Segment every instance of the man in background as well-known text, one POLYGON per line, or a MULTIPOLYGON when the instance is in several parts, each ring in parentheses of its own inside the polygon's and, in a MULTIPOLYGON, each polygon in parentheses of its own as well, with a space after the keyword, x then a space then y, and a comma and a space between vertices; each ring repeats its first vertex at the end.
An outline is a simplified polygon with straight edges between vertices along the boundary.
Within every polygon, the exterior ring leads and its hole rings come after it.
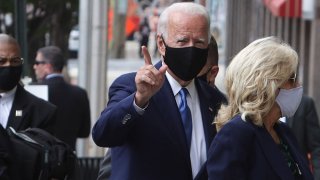
POLYGON ((62 72, 63 68, 65 64, 65 60, 60 49, 54 46, 49 46, 40 48, 37 52, 35 63, 33 67, 35 71, 36 78, 40 84, 48 85, 48 91, 49 101, 58 107, 57 116, 57 120, 54 126, 54 133, 56 137, 65 142, 75 149, 76 138, 84 138, 89 136, 90 132, 90 110, 88 97, 87 92, 83 89, 79 87, 68 84, 64 79, 62 72))
MULTIPOLYGON (((218 60, 219 60, 219 56, 217 43, 213 35, 211 33, 210 42, 208 48, 208 53, 207 60, 205 65, 202 69, 198 75, 198 78, 203 81, 209 84, 213 89, 213 93, 219 94, 220 97, 224 97, 222 99, 222 103, 226 104, 227 102, 227 100, 224 94, 219 90, 215 84, 215 80, 219 71, 218 60)), ((218 108, 219 107, 215 108, 218 109, 218 108)))
POLYGON ((210 41, 208 49, 208 55, 206 64, 200 72, 198 78, 199 78, 205 81, 211 86, 215 88, 216 88, 215 83, 215 78, 216 78, 219 71, 218 60, 219 60, 219 56, 217 43, 213 35, 211 35, 210 41))
POLYGON ((0 179, 9 179, 14 180, 23 178, 19 177, 23 174, 25 169, 19 169, 19 173, 17 173, 17 164, 23 163, 21 159, 17 160, 15 158, 15 154, 12 154, 11 142, 9 139, 6 129, 12 127, 15 131, 19 131, 34 127, 43 129, 53 134, 53 126, 56 120, 56 107, 50 103, 43 100, 27 92, 19 83, 22 71, 23 60, 18 42, 12 37, 6 34, 0 34, 0 179))
POLYGON ((312 171, 314 175, 315 180, 320 180, 320 129, 318 116, 313 99, 309 96, 303 95, 301 102, 293 118, 287 119, 287 124, 289 125, 297 139, 300 147, 306 155, 310 153, 310 158, 306 158, 310 160, 310 162, 312 171))
POLYGON ((6 34, 0 34, 0 103, 0 122, 2 126, 6 129, 12 127, 17 131, 26 129, 30 127, 35 127, 43 129, 51 133, 53 132, 53 126, 56 120, 56 107, 50 103, 47 102, 31 94, 24 89, 19 83, 22 71, 23 58, 21 58, 20 48, 16 40, 12 37, 6 34))

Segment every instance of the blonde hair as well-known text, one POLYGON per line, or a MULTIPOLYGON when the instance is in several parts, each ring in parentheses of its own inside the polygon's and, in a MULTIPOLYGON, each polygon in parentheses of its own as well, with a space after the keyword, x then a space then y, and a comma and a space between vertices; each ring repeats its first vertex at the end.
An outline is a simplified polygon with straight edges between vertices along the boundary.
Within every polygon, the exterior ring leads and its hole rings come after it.
POLYGON ((290 78, 291 75, 296 71, 298 64, 298 55, 291 47, 275 37, 266 37, 253 42, 243 49, 235 56, 226 70, 225 85, 227 94, 229 98, 229 104, 221 107, 215 120, 217 130, 221 129, 223 125, 227 123, 231 118, 237 114, 241 114, 248 121, 252 121, 255 125, 262 126, 263 122, 262 119, 269 112, 275 101, 277 89, 290 78))

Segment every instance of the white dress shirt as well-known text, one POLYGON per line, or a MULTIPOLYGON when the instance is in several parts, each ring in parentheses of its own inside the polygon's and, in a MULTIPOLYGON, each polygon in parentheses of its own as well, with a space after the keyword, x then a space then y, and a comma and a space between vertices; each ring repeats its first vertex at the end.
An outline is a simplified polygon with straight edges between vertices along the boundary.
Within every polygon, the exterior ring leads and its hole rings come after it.
MULTIPOLYGON (((201 110, 200 109, 200 103, 196 87, 195 86, 194 80, 192 80, 192 82, 186 87, 189 92, 189 94, 187 97, 187 103, 190 109, 192 117, 192 136, 191 143, 190 156, 192 168, 193 178, 197 175, 202 166, 205 162, 207 158, 206 145, 203 126, 201 110)), ((181 100, 179 93, 182 87, 181 86, 168 72, 166 72, 166 76, 172 89, 174 95, 177 103, 178 108, 181 100)))
POLYGON ((6 128, 9 116, 12 106, 14 99, 15 94, 17 87, 16 87, 11 90, 7 92, 3 93, 0 93, 1 96, 0 101, 0 122, 3 127, 6 128))

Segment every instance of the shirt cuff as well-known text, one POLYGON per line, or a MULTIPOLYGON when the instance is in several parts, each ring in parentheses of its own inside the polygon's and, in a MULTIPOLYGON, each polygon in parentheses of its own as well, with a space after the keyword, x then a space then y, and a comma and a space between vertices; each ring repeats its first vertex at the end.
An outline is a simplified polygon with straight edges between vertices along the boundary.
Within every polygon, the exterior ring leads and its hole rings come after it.
POLYGON ((135 99, 133 102, 133 105, 136 111, 139 115, 143 115, 145 111, 146 107, 147 108, 149 104, 149 101, 148 104, 143 108, 142 108, 137 105, 136 104, 135 99))

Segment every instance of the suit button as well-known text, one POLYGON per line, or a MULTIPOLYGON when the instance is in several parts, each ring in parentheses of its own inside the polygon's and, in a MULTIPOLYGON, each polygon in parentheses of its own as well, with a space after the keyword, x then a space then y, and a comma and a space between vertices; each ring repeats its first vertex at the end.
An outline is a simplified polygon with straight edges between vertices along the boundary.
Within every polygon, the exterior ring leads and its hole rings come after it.
POLYGON ((131 114, 126 114, 122 120, 122 124, 125 125, 128 121, 129 120, 131 119, 131 114))

